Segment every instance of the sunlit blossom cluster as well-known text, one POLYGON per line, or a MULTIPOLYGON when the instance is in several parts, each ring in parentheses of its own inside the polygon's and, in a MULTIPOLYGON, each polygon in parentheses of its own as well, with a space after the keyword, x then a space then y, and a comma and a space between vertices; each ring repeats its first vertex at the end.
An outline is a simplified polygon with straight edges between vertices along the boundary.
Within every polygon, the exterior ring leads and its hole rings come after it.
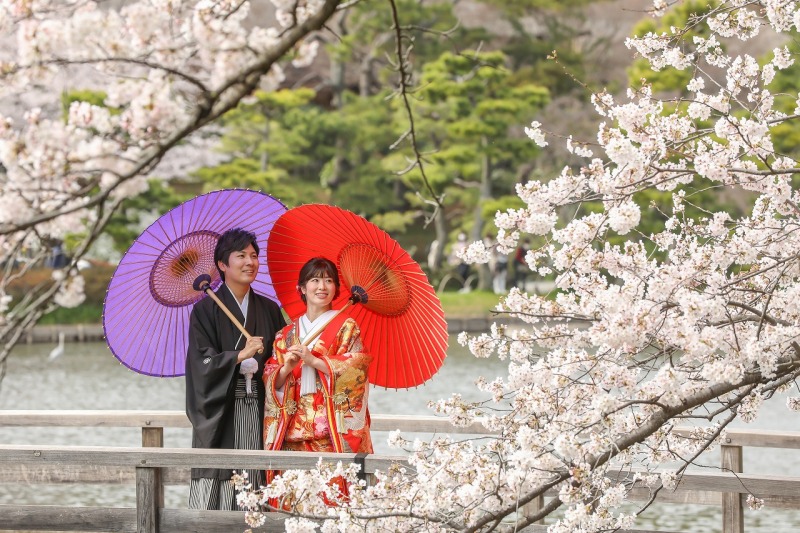
MULTIPOLYGON (((682 46, 682 30, 630 39, 627 44, 658 70, 705 63, 725 69, 725 81, 710 78, 701 67, 686 88, 692 99, 688 106, 665 114, 665 106, 648 86, 630 91, 626 102, 601 93, 593 97, 598 113, 607 120, 599 125, 597 141, 607 158, 579 169, 568 169, 548 182, 531 182, 517 188, 527 207, 497 214, 497 225, 509 234, 542 236, 539 248, 528 253, 532 269, 545 260, 555 276, 557 292, 543 297, 511 289, 500 310, 529 324, 526 334, 538 348, 525 352, 528 359, 511 361, 503 392, 495 381, 481 385, 496 399, 514 398, 500 428, 518 424, 516 444, 540 451, 531 468, 557 457, 571 477, 558 496, 570 509, 556 528, 599 528, 597 512, 582 516, 587 496, 606 493, 600 464, 586 472, 573 465, 600 457, 660 474, 649 482, 668 490, 676 488, 681 472, 665 466, 700 454, 716 445, 722 427, 734 418, 752 422, 771 393, 783 387, 781 379, 799 374, 797 343, 799 334, 797 235, 798 197, 789 179, 798 162, 775 151, 771 133, 787 117, 776 110, 769 86, 778 72, 794 64, 787 47, 774 48, 766 63, 748 54, 728 57, 718 45, 722 38, 752 39, 768 25, 781 32, 798 28, 798 6, 765 1, 766 11, 748 8, 731 11, 724 1, 706 19, 713 33, 705 38, 693 37, 693 47, 682 46), (718 187, 753 194, 752 210, 736 219, 726 210, 688 218, 683 187, 700 176, 718 187), (608 237, 636 232, 646 205, 638 204, 636 193, 649 188, 675 192, 673 210, 660 233, 646 234, 623 245, 610 245, 608 237), (672 433, 674 426, 653 422, 659 417, 703 415, 710 407, 726 414, 706 426, 700 417, 690 437, 672 433), (556 215, 567 206, 601 198, 605 211, 580 214, 556 225, 556 215), (547 229, 538 222, 548 217, 554 222, 547 229)), ((486 358, 486 346, 512 346, 518 333, 464 337, 459 341, 486 358)), ((526 133, 540 145, 542 125, 534 124, 526 133)), ((448 415, 458 411, 457 404, 443 403, 448 415)), ((793 396, 786 406, 797 411, 799 403, 793 396)), ((750 497, 753 509, 761 506, 757 498, 750 497)), ((667 6, 656 1, 654 8, 662 12, 667 6)), ((566 149, 575 152, 571 136, 566 149)), ((610 518, 602 527, 616 527, 610 518)))
POLYGON ((75 307, 84 301, 85 297, 84 288, 84 278, 78 274, 73 274, 64 285, 62 285, 54 297, 55 303, 62 307, 69 308, 75 307))
MULTIPOLYGON (((511 249, 526 235, 539 244, 525 256, 532 270, 553 276, 557 289, 547 296, 511 289, 496 311, 524 322, 523 328, 497 324, 489 332, 457 338, 478 357, 498 356, 509 360, 507 377, 478 379, 476 385, 486 396, 486 402, 466 402, 459 394, 430 404, 433 410, 460 427, 480 422, 494 435, 480 440, 438 438, 428 443, 392 434, 391 444, 408 450, 414 475, 398 470, 383 475, 339 511, 367 528, 434 531, 457 527, 492 528, 496 517, 514 515, 520 503, 553 489, 564 512, 549 531, 594 531, 633 527, 635 516, 620 509, 635 484, 655 492, 676 490, 688 462, 717 446, 731 420, 753 421, 774 392, 784 391, 800 371, 797 343, 800 331, 799 197, 790 182, 798 161, 775 151, 772 132, 789 117, 777 111, 769 82, 794 62, 788 48, 779 46, 764 60, 748 54, 730 55, 721 43, 732 38, 747 42, 771 28, 780 32, 799 29, 800 9, 795 3, 766 1, 756 4, 723 1, 703 18, 711 31, 701 38, 681 28, 628 40, 628 46, 657 69, 692 69, 684 107, 661 99, 646 85, 619 97, 600 92, 591 98, 600 117, 596 138, 590 143, 566 138, 567 150, 588 159, 581 168, 568 167, 551 179, 517 185, 524 207, 498 213, 495 220, 504 249, 511 249), (702 178, 719 190, 736 191, 753 201, 743 215, 705 208, 699 215, 685 186, 702 178), (648 234, 641 228, 642 212, 651 208, 638 193, 649 189, 673 194, 661 228, 648 234), (577 209, 586 200, 603 209, 577 209), (367 521, 380 508, 386 516, 367 521)), ((536 121, 524 131, 538 146, 547 147, 544 126, 536 121)), ((485 249, 478 242, 463 254, 468 261, 486 262, 485 249)), ((663 15, 672 3, 655 0, 652 13, 663 15)), ((789 409, 800 409, 796 393, 785 402, 789 409)), ((750 494, 747 505, 757 509, 764 503, 750 494)))

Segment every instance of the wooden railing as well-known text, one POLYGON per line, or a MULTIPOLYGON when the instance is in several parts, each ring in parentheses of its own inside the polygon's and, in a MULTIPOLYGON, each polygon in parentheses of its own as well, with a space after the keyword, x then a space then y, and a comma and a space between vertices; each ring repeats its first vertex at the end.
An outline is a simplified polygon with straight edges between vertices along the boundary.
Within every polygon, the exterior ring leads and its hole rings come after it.
MULTIPOLYGON (((139 427, 142 431, 142 448, 50 445, 0 445, 0 484, 40 483, 136 483, 136 508, 82 507, 19 505, 0 505, 0 530, 53 531, 195 531, 200 532, 237 531, 245 529, 241 512, 202 511, 164 508, 164 485, 188 485, 190 467, 264 469, 266 464, 276 469, 307 469, 315 467, 320 457, 332 461, 356 461, 356 454, 334 454, 177 448, 163 448, 163 428, 190 428, 184 412, 146 411, 0 411, 0 427, 139 427)), ((659 502, 721 505, 723 510, 723 533, 744 533, 742 495, 750 493, 765 500, 767 508, 800 509, 800 477, 741 474, 744 447, 800 448, 800 432, 791 432, 729 430, 722 451, 722 471, 705 473, 690 472, 683 475, 675 491, 660 491, 659 502)), ((405 433, 476 434, 487 433, 478 423, 466 428, 454 428, 445 419, 419 416, 373 415, 372 430, 376 432, 399 429, 405 433)), ((367 474, 386 469, 393 463, 405 463, 405 457, 375 455, 360 459, 367 474)), ((269 522, 258 531, 282 531, 284 515, 270 512, 269 522)), ((646 489, 633 489, 634 498, 648 498, 646 489)), ((533 525, 524 530, 530 532, 546 531, 545 525, 533 525)), ((544 503, 541 499, 523 512, 533 512, 544 503)))

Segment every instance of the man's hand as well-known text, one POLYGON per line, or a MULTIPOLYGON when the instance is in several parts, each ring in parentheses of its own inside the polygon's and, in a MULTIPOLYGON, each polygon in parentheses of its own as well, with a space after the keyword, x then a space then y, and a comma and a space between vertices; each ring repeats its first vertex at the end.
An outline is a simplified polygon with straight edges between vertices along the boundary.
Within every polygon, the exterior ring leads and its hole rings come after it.
POLYGON ((240 363, 246 359, 253 358, 258 351, 263 351, 264 347, 263 341, 263 337, 252 337, 247 340, 244 348, 240 351, 237 358, 237 362, 240 363))

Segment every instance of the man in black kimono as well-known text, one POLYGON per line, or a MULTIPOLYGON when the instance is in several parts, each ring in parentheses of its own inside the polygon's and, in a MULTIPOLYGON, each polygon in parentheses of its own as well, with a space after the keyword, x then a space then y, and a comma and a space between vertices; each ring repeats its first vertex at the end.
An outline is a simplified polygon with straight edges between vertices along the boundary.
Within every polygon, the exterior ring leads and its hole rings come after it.
MULTIPOLYGON (((248 341, 211 297, 202 299, 192 309, 186 367, 186 413, 193 426, 192 447, 218 449, 263 449, 262 440, 264 389, 261 377, 265 362, 271 355, 274 334, 286 324, 279 307, 273 300, 254 293, 250 287, 258 272, 258 247, 255 235, 239 228, 227 231, 219 238, 214 254, 214 260, 224 282, 215 293, 252 336, 248 341), (240 371, 243 362, 252 358, 258 364, 249 381, 240 371)), ((232 469, 192 468, 189 509, 236 510, 235 491, 231 481, 232 469)), ((249 480, 256 486, 263 482, 263 471, 249 471, 249 480)))

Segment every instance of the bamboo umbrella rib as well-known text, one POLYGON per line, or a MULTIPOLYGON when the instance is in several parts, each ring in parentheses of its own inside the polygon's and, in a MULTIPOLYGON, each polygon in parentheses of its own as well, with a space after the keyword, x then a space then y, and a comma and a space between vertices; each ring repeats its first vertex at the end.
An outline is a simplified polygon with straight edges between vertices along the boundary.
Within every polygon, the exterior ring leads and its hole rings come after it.
MULTIPOLYGON (((242 190, 225 190, 206 194, 177 206, 150 225, 125 254, 111 281, 103 311, 104 332, 111 351, 126 366, 136 371, 153 375, 181 375, 186 354, 187 334, 192 305, 204 297, 191 287, 199 274, 212 275, 212 289, 221 283, 213 258, 216 236, 234 227, 241 227, 256 234, 260 250, 265 250, 267 241, 265 233, 285 210, 284 205, 268 195, 259 192, 242 190), (169 277, 165 280, 160 273, 165 268, 169 277), (150 274, 155 263, 159 270, 150 274)), ((261 261, 253 288, 276 300, 268 271, 262 267, 267 261, 261 261)))
POLYGON ((390 236, 361 217, 335 207, 315 205, 306 205, 284 213, 273 226, 268 242, 268 261, 275 290, 287 313, 293 318, 303 313, 305 308, 295 290, 299 268, 311 257, 322 256, 337 262, 341 277, 342 293, 333 305, 340 309, 350 296, 351 286, 358 285, 367 293, 366 301, 350 308, 348 312, 358 322, 365 347, 374 354, 385 354, 374 359, 369 381, 378 385, 405 388, 418 385, 431 377, 441 365, 446 347, 446 325, 438 299, 418 265, 390 236))

